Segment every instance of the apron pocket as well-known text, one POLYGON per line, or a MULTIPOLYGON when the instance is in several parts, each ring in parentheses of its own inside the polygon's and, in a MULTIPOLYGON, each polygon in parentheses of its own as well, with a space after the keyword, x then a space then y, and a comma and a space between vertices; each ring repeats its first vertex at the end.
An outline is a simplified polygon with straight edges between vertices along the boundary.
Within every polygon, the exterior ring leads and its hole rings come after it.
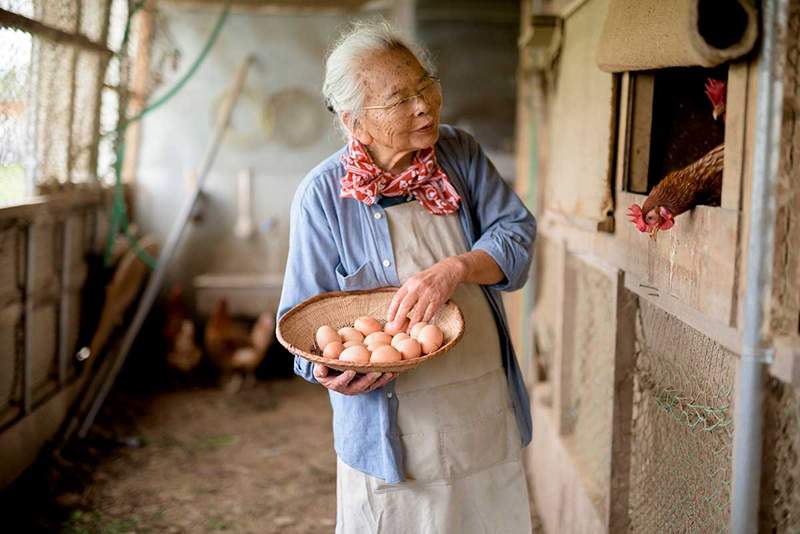
POLYGON ((507 419, 504 411, 499 411, 495 416, 481 420, 470 425, 451 429, 440 434, 443 468, 445 478, 450 479, 460 478, 506 461, 509 456, 507 433, 507 419))

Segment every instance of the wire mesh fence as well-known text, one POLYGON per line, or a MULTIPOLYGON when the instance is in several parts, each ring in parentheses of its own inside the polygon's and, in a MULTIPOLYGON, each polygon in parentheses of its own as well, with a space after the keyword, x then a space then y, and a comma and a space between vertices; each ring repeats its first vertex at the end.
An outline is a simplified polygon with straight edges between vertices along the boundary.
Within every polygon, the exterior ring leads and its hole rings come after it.
POLYGON ((0 61, 0 205, 23 197, 30 192, 26 177, 26 168, 31 166, 34 146, 32 133, 33 129, 31 81, 32 77, 31 64, 33 40, 30 34, 9 28, 0 28, 0 48, 3 52, 0 61))
POLYGON ((732 397, 736 359, 735 355, 667 313, 641 300, 637 328, 637 351, 635 368, 630 491, 630 517, 633 532, 650 533, 727 532, 729 526, 733 423, 732 397))
POLYGON ((100 2, 92 0, 0 0, 0 7, 60 32, 57 39, 40 34, 41 30, 20 31, 13 26, 0 29, 0 173, 0 205, 21 200, 40 189, 49 191, 69 183, 86 183, 99 179, 107 183, 113 182, 117 142, 117 127, 122 116, 131 111, 128 106, 135 97, 142 106, 150 93, 163 82, 168 73, 177 69, 180 53, 171 36, 165 20, 157 11, 151 15, 148 31, 144 33, 144 3, 119 0, 100 2), (136 92, 131 88, 136 67, 139 78, 136 92), (142 61, 138 54, 146 49, 146 61, 142 61))
POLYGON ((568 275, 574 282, 575 296, 575 308, 568 313, 573 313, 572 344, 569 351, 572 360, 569 393, 569 402, 566 407, 566 426, 572 430, 567 441, 594 503, 600 514, 603 501, 608 498, 607 491, 609 482, 611 451, 611 415, 613 398, 614 345, 613 330, 607 327, 608 321, 614 314, 613 284, 609 277, 570 254, 567 264, 568 275))

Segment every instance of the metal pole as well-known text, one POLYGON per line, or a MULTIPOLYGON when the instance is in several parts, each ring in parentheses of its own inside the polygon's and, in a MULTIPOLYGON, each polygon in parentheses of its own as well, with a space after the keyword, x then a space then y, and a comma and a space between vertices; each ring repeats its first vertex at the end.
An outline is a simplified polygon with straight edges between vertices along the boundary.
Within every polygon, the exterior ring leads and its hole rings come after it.
POLYGON ((766 311, 770 305, 772 268, 774 245, 775 201, 774 195, 779 161, 783 90, 783 59, 788 0, 767 0, 763 3, 762 24, 762 48, 759 61, 752 190, 748 235, 746 289, 743 312, 742 350, 737 376, 734 447, 733 452, 733 486, 731 500, 731 531, 735 534, 756 533, 758 528, 759 492, 761 475, 763 411, 763 390, 765 369, 771 358, 767 337, 768 327, 765 323, 766 311))
POLYGON ((36 280, 36 241, 35 220, 31 220, 26 229, 25 293, 24 312, 24 346, 22 406, 24 415, 30 413, 32 406, 32 368, 34 333, 35 294, 34 287, 36 280))
POLYGON ((66 385, 71 348, 68 343, 69 339, 72 287, 72 265, 73 261, 72 250, 74 239, 73 229, 76 223, 69 214, 64 220, 62 241, 63 247, 61 261, 62 265, 61 276, 59 309, 58 378, 61 387, 66 385))
POLYGON ((254 61, 253 57, 248 57, 239 68, 220 115, 215 134, 207 150, 199 172, 196 187, 179 212, 167 238, 163 251, 159 256, 157 267, 150 278, 141 299, 133 319, 123 339, 119 351, 115 356, 111 369, 91 407, 87 416, 79 430, 79 437, 85 437, 112 386, 115 379, 158 293, 171 258, 175 252, 203 185, 214 161, 224 135, 229 125, 233 108, 243 88, 249 66, 254 61))

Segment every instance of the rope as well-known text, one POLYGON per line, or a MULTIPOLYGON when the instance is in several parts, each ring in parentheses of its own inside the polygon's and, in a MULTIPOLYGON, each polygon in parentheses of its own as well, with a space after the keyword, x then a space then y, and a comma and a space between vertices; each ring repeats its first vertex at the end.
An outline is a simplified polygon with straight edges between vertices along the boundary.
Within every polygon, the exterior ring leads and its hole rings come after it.
MULTIPOLYGON (((105 265, 109 267, 114 239, 121 229, 131 245, 138 258, 142 261, 152 270, 156 269, 157 261, 142 249, 137 239, 133 237, 129 230, 129 221, 125 204, 121 177, 125 151, 125 134, 128 126, 139 121, 148 114, 164 105, 178 93, 195 74, 206 58, 218 37, 230 11, 230 1, 227 1, 210 35, 200 53, 183 77, 168 91, 154 102, 148 105, 140 112, 132 117, 120 122, 117 129, 117 148, 114 166, 115 180, 111 220, 105 251, 104 260, 105 265)), ((140 0, 132 8, 128 16, 121 46, 120 53, 124 52, 129 36, 132 17, 144 6, 145 0, 140 0)))

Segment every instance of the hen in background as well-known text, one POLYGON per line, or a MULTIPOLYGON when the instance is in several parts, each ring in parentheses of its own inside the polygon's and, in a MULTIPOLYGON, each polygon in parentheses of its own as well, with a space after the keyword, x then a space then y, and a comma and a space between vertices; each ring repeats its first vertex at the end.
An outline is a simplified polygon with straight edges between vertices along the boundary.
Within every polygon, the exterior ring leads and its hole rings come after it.
MULTIPOLYGON (((628 212, 629 219, 634 223, 640 232, 647 232, 653 240, 659 231, 668 230, 675 224, 674 218, 700 204, 711 205, 720 205, 724 162, 724 143, 710 151, 700 159, 679 170, 669 173, 654 187, 641 207, 636 204, 630 206, 628 212)), ((716 119, 725 117, 726 95, 726 83, 720 80, 708 79, 704 91, 713 105, 712 116, 716 119)))
POLYGON ((221 371, 220 385, 228 392, 237 392, 244 386, 255 383, 255 370, 264 358, 271 343, 274 330, 274 320, 269 313, 261 313, 251 330, 240 322, 231 319, 226 299, 220 299, 216 304, 207 324, 205 332, 205 349, 209 358, 221 371))
POLYGON ((170 292, 166 306, 166 315, 163 330, 162 330, 167 350, 167 362, 170 367, 184 373, 189 373, 199 364, 202 358, 202 353, 195 341, 195 328, 193 322, 189 319, 187 310, 183 301, 181 288, 176 286, 170 292))

